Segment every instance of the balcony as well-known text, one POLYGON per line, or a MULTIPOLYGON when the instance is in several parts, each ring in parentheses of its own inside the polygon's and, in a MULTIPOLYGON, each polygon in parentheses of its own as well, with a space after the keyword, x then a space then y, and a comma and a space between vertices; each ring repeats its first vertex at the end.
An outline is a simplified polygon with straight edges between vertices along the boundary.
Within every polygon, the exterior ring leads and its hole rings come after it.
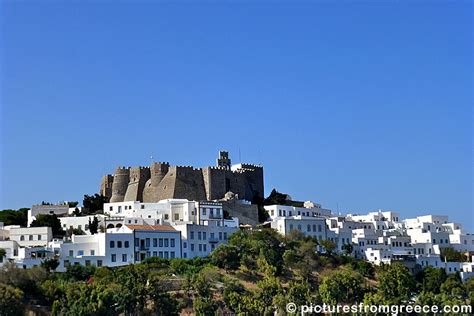
POLYGON ((214 237, 209 237, 208 241, 210 242, 208 243, 218 243, 219 242, 218 238, 214 237))

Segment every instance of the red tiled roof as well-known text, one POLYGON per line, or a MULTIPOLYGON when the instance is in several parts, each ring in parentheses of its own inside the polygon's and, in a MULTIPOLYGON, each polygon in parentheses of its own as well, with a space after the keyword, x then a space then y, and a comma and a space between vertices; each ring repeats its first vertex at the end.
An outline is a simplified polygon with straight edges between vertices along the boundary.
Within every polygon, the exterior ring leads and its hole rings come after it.
POLYGON ((126 226, 130 229, 135 230, 147 230, 166 231, 176 231, 172 226, 158 225, 124 225, 126 226))

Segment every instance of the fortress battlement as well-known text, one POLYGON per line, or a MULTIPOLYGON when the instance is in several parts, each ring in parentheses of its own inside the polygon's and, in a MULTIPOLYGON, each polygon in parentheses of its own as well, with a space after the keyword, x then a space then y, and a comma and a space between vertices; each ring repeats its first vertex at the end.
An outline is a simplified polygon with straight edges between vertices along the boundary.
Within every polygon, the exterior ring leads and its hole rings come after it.
POLYGON ((264 196, 264 190, 263 167, 255 164, 242 164, 232 171, 228 152, 221 150, 215 166, 202 167, 198 168, 187 165, 172 165, 168 162, 154 162, 149 166, 126 167, 120 166, 116 169, 114 175, 105 175, 101 180, 100 194, 109 197, 111 202, 133 201, 150 202, 157 202, 164 199, 179 198, 201 201, 222 199, 227 192, 233 192, 243 199, 252 200, 256 195, 264 196))

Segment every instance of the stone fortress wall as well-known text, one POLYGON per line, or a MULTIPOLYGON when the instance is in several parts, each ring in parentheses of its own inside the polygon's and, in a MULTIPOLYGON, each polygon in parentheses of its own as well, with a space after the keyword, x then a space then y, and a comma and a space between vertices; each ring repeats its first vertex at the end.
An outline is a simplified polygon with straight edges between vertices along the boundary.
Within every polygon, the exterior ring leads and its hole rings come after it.
POLYGON ((224 199, 226 192, 232 192, 240 199, 252 201, 255 196, 264 197, 263 166, 248 164, 241 164, 232 166, 227 152, 220 151, 216 166, 211 166, 200 168, 196 168, 189 166, 172 166, 167 162, 153 162, 150 167, 118 167, 113 175, 107 175, 103 176, 100 189, 100 194, 109 197, 111 202, 133 201, 150 202, 157 202, 164 199, 179 198, 197 201, 224 199))

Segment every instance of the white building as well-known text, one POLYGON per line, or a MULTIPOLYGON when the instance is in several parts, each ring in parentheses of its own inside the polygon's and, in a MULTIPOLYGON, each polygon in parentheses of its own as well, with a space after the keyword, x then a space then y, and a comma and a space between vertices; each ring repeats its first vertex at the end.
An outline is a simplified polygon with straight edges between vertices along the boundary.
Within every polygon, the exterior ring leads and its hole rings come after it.
POLYGON ((313 203, 313 202, 308 201, 304 203, 304 207, 299 207, 283 205, 274 205, 264 206, 265 209, 269 214, 270 219, 272 220, 279 217, 289 217, 293 216, 314 217, 331 217, 331 210, 322 208, 320 204, 313 203))
POLYGON ((58 241, 54 244, 58 247, 61 260, 57 271, 64 271, 69 266, 78 264, 87 266, 91 265, 98 266, 106 266, 113 267, 126 265, 139 262, 151 257, 172 258, 177 258, 181 257, 181 233, 170 226, 154 225, 126 225, 117 229, 110 229, 105 233, 100 233, 92 235, 73 235, 70 243, 58 241))
POLYGON ((50 215, 54 214, 58 216, 66 216, 70 213, 69 212, 70 209, 68 205, 33 205, 31 209, 27 212, 28 217, 27 226, 29 227, 34 220, 36 219, 37 215, 41 214, 46 215, 50 215))
POLYGON ((8 226, 4 228, 9 230, 9 239, 17 242, 20 247, 48 246, 48 242, 52 240, 52 231, 50 227, 30 227, 26 228, 16 227, 8 227, 8 226))
MULTIPOLYGON (((61 223, 61 226, 65 232, 70 229, 76 229, 81 230, 87 234, 90 234, 89 227, 90 223, 92 223, 95 216, 98 220, 99 224, 98 230, 100 226, 106 227, 105 223, 107 218, 105 215, 98 214, 98 215, 77 216, 73 216, 61 217, 59 219, 61 223)), ((119 223, 122 223, 123 219, 121 217, 119 223)))

